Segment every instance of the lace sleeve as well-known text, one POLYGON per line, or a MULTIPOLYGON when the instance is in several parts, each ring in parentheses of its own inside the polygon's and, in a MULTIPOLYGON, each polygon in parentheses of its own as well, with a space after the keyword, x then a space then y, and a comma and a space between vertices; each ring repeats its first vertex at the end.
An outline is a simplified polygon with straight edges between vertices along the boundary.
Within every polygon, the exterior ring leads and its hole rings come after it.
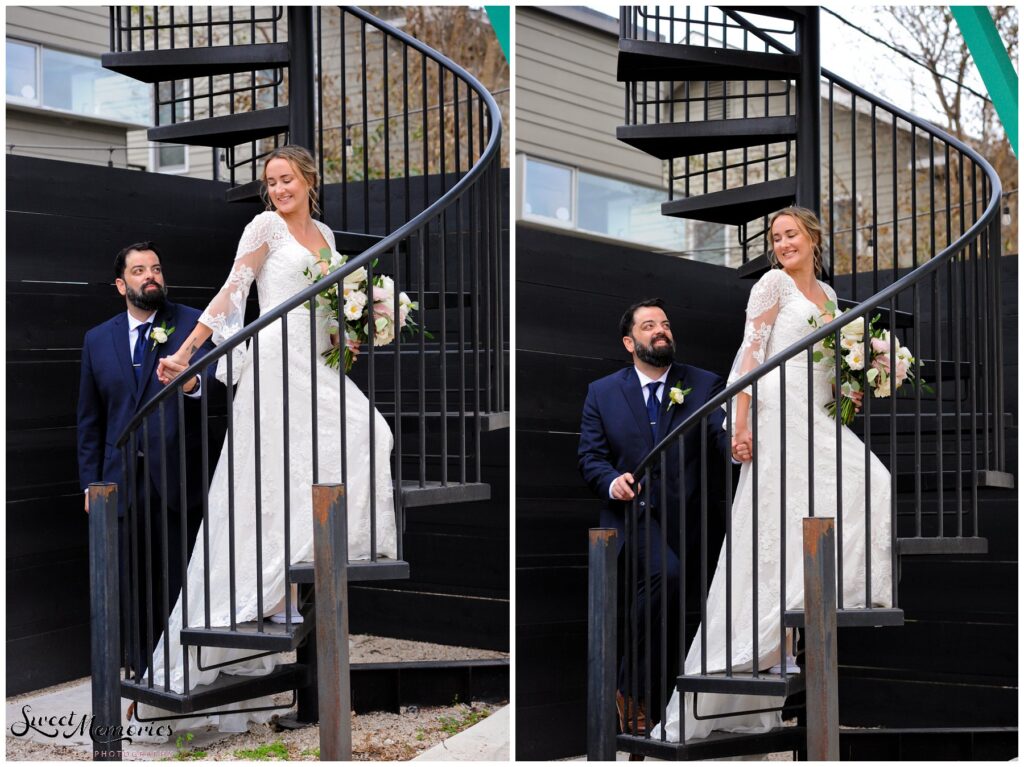
MULTIPOLYGON (((251 285, 261 270, 269 252, 269 246, 275 221, 269 217, 277 215, 272 213, 262 214, 253 219, 246 227, 239 242, 233 266, 223 286, 200 316, 199 321, 211 328, 213 344, 219 345, 243 328, 245 307, 251 285)), ((233 383, 237 382, 238 376, 245 359, 245 351, 241 346, 232 351, 233 383)), ((226 383, 226 365, 217 365, 217 377, 226 383)))
MULTIPOLYGON (((747 305, 743 339, 729 374, 728 381, 730 385, 765 361, 767 347, 779 309, 781 295, 787 278, 778 270, 773 269, 764 275, 753 287, 747 305)), ((750 386, 743 391, 750 395, 750 386)))

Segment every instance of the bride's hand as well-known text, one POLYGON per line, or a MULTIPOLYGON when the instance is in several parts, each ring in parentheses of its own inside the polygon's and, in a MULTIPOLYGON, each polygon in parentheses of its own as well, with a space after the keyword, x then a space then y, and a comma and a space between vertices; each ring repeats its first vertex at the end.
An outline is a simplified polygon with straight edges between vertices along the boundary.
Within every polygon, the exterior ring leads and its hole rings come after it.
POLYGON ((162 384, 167 385, 172 381, 183 371, 189 366, 190 358, 187 354, 185 349, 180 349, 174 354, 160 359, 158 363, 157 372, 158 379, 162 384))
POLYGON ((744 462, 752 460, 753 454, 752 448, 753 444, 752 436, 750 430, 745 427, 735 429, 732 441, 732 455, 737 461, 744 462))
POLYGON ((855 412, 859 413, 862 407, 863 397, 864 396, 862 391, 854 391, 850 393, 849 398, 854 401, 855 412))

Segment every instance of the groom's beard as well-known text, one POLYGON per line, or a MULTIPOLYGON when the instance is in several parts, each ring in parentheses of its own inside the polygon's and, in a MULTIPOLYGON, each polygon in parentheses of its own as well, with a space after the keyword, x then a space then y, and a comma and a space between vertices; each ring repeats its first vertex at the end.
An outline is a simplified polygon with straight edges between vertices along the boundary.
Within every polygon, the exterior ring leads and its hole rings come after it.
POLYGON ((148 282, 142 286, 142 292, 137 292, 126 285, 126 296, 131 303, 138 308, 147 311, 152 311, 161 309, 165 305, 167 292, 165 287, 155 282, 148 282), (157 290, 146 290, 151 286, 155 286, 157 290))
POLYGON ((646 346, 634 339, 634 346, 637 356, 641 361, 659 368, 667 367, 674 362, 674 342, 666 336, 658 335, 653 338, 650 346, 646 346), (659 339, 665 339, 668 343, 664 346, 658 347, 654 346, 659 339))

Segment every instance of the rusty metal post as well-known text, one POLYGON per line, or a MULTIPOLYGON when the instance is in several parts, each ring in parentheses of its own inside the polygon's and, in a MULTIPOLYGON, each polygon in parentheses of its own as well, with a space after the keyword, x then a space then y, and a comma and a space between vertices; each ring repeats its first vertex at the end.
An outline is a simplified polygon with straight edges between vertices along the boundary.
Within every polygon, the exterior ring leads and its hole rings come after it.
POLYGON ((113 483, 94 483, 89 485, 89 560, 91 607, 92 724, 90 731, 93 743, 93 761, 122 761, 120 693, 119 671, 120 667, 119 563, 118 558, 117 485, 113 483))
POLYGON ((347 540, 347 512, 344 486, 340 484, 313 484, 312 491, 314 526, 314 568, 317 656, 317 677, 320 731, 320 759, 324 761, 348 761, 352 760, 351 721, 351 701, 347 580, 348 547, 347 540))
POLYGON ((617 531, 612 528, 592 528, 589 532, 588 667, 587 756, 591 761, 616 761, 616 715, 615 706, 617 653, 615 636, 617 603, 616 584, 617 531))
POLYGON ((836 589, 836 563, 834 518, 812 517, 803 519, 805 645, 806 649, 807 757, 810 761, 839 761, 836 589))

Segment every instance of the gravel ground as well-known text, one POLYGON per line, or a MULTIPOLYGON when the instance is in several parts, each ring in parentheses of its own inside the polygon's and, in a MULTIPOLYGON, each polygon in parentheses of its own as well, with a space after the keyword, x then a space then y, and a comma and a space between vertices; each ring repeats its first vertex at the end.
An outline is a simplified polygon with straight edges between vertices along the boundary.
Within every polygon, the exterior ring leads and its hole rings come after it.
MULTIPOLYGON (((363 761, 392 761, 407 760, 478 722, 502 706, 475 702, 441 707, 407 707, 398 714, 377 712, 353 716, 353 759, 363 761)), ((125 754, 126 760, 179 759, 226 760, 318 760, 319 727, 308 727, 298 730, 279 729, 272 723, 250 725, 249 732, 226 736, 202 747, 201 753, 184 742, 175 752, 144 751, 125 754)), ((435 660, 499 659, 508 657, 507 653, 354 634, 351 639, 351 663, 435 660)), ((88 749, 32 742, 9 734, 6 739, 6 760, 69 761, 90 761, 91 753, 88 749)), ((7 699, 7 705, 29 702, 45 694, 55 693, 86 683, 87 677, 7 699)), ((291 695, 284 694, 278 698, 286 702, 291 695)))

